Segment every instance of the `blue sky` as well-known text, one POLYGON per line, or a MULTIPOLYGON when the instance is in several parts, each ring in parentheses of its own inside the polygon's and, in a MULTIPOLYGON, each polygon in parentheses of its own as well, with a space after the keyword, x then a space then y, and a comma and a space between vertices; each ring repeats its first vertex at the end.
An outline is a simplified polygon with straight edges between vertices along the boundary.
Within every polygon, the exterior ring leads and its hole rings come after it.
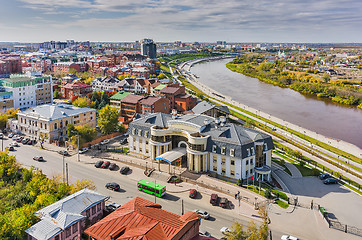
POLYGON ((187 42, 200 41, 206 41, 213 42, 219 40, 230 42, 362 42, 362 0, 232 0, 88 0, 0 0, 0 41, 42 42, 52 40, 62 40, 73 39, 77 41, 134 41, 147 37, 159 42, 174 41, 178 40, 187 42))

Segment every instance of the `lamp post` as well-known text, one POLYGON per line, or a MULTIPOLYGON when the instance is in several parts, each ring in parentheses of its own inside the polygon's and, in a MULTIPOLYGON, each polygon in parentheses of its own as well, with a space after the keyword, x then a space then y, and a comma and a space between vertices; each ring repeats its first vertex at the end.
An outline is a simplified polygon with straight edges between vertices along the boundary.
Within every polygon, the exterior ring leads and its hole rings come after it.
POLYGON ((77 148, 78 152, 77 156, 78 162, 80 162, 80 158, 79 149, 80 151, 79 146, 79 135, 77 135, 77 139, 78 149, 77 148))

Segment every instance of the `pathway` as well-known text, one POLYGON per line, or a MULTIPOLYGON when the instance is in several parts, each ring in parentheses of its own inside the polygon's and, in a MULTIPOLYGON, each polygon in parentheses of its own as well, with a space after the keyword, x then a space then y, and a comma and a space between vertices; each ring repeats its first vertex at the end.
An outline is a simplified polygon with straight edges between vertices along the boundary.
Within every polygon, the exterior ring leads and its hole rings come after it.
POLYGON ((292 178, 301 178, 303 177, 301 173, 298 168, 293 165, 293 164, 289 162, 285 162, 285 166, 288 168, 292 175, 292 178))

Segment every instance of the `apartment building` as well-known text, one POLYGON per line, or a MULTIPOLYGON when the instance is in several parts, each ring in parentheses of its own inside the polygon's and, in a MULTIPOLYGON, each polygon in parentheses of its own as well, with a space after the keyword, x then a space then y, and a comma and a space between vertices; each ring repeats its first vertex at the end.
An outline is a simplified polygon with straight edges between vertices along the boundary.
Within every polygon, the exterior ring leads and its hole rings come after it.
POLYGON ((61 94, 62 98, 69 99, 70 99, 74 96, 82 97, 87 95, 89 93, 93 92, 92 87, 93 86, 80 82, 77 82, 73 83, 68 83, 65 85, 61 87, 61 94))
POLYGON ((14 105, 13 107, 23 109, 47 103, 53 103, 53 93, 52 80, 51 76, 43 75, 36 73, 29 72, 26 74, 14 74, 7 78, 0 78, 0 85, 4 90, 8 92, 12 92, 13 99, 14 105))
POLYGON ((1 112, 5 112, 9 109, 14 108, 14 102, 12 94, 14 94, 10 91, 5 91, 5 89, 1 88, 0 89, 0 114, 1 112))

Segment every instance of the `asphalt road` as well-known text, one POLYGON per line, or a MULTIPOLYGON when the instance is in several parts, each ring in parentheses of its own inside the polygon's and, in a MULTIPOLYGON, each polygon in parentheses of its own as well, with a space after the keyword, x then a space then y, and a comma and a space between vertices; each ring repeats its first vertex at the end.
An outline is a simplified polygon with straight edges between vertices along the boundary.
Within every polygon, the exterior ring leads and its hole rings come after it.
MULTIPOLYGON (((81 161, 77 162, 77 156, 65 157, 64 161, 68 164, 69 180, 71 182, 82 179, 88 179, 93 181, 96 187, 96 191, 111 197, 109 201, 118 203, 122 205, 134 197, 139 196, 151 201, 155 200, 154 196, 138 191, 136 185, 137 181, 142 178, 142 173, 140 174, 141 169, 133 168, 131 173, 127 175, 122 175, 117 171, 112 171, 105 169, 96 169, 93 164, 99 159, 84 155, 80 156, 81 161), (105 188, 106 182, 116 182, 120 185, 122 190, 118 192, 111 191, 105 188)), ((225 226, 230 227, 234 221, 240 222, 246 227, 249 223, 249 218, 244 217, 235 213, 234 211, 212 206, 209 203, 209 196, 203 196, 196 199, 190 199, 186 191, 181 193, 169 193, 163 198, 157 198, 156 202, 162 205, 163 209, 167 210, 176 214, 181 214, 182 208, 182 199, 184 206, 184 211, 191 211, 195 209, 201 209, 210 213, 210 219, 206 220, 202 219, 200 229, 210 232, 214 237, 218 238, 222 237, 220 229, 225 226)), ((15 151, 9 153, 15 155, 18 161, 25 167, 29 168, 33 166, 40 169, 49 177, 62 176, 63 156, 57 153, 45 150, 32 146, 24 145, 20 143, 20 147, 15 147, 15 151), (33 160, 33 156, 43 156, 44 162, 38 162, 33 160)), ((283 233, 278 232, 273 232, 273 239, 278 239, 283 233)), ((13 141, 8 139, 4 139, 4 146, 7 146, 13 141)))

